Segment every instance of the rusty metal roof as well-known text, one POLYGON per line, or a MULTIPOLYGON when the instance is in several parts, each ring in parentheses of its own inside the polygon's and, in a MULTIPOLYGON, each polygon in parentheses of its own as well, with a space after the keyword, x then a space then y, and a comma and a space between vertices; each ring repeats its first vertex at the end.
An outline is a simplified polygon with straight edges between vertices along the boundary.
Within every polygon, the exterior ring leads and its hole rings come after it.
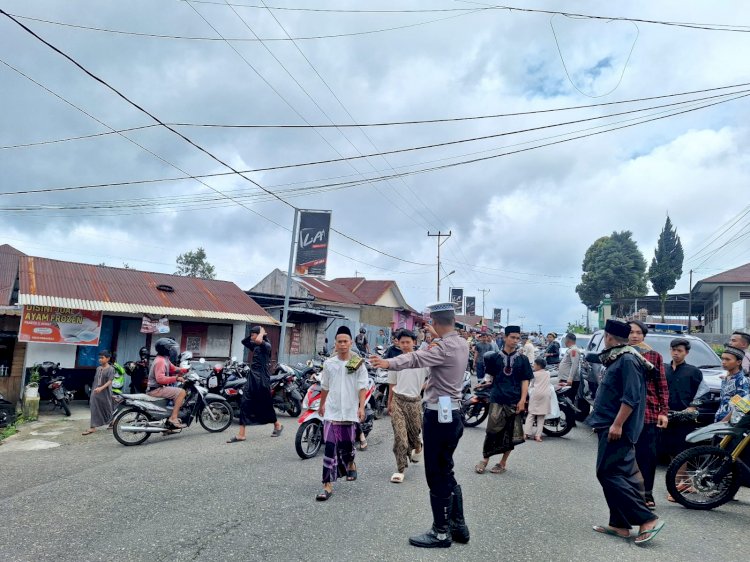
POLYGON ((95 265, 24 256, 20 260, 19 304, 55 306, 110 312, 193 317, 198 318, 232 320, 275 325, 279 324, 235 284, 227 281, 211 280, 95 265), (168 289, 160 291, 159 286, 168 289))
POLYGON ((25 255, 11 246, 4 244, 0 246, 0 305, 10 305, 16 279, 18 275, 19 263, 20 257, 25 255))
POLYGON ((365 304, 360 298, 345 287, 334 282, 311 277, 298 277, 297 280, 309 293, 317 299, 335 303, 351 305, 358 305, 365 304))

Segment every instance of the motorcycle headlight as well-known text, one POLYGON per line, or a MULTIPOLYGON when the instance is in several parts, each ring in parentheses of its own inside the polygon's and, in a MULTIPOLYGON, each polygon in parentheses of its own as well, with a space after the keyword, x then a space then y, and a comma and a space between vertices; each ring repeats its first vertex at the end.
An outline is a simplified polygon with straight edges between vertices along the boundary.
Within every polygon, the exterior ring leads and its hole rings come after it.
POLYGON ((741 412, 742 411, 734 410, 731 416, 730 421, 731 424, 734 425, 738 424, 744 415, 746 415, 741 412))

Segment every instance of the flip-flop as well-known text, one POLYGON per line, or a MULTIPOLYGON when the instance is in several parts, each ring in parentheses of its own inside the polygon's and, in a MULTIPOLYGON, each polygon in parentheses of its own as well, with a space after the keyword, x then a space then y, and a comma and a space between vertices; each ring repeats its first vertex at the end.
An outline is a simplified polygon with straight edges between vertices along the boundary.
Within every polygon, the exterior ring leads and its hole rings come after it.
POLYGON ((630 533, 627 535, 623 535, 612 529, 608 527, 596 525, 592 526, 592 530, 598 533, 618 537, 624 539, 630 539, 630 533))
POLYGON ((354 469, 347 469, 347 473, 346 480, 349 481, 353 481, 357 480, 357 469, 356 464, 354 469))
POLYGON ((283 424, 278 430, 274 428, 273 432, 272 433, 272 437, 276 437, 280 436, 284 428, 283 424))
POLYGON ((488 461, 481 461, 475 466, 475 470, 477 474, 484 474, 486 470, 487 464, 488 466, 488 461))
POLYGON ((244 442, 247 440, 245 439, 240 439, 236 436, 231 437, 226 443, 231 443, 244 442))
POLYGON ((95 433, 97 431, 94 429, 90 429, 85 431, 80 435, 85 436, 95 433))
POLYGON ((409 456, 409 460, 413 463, 418 463, 422 460, 423 449, 421 449, 417 454, 416 450, 412 450, 409 456))
POLYGON ((179 422, 174 422, 168 419, 166 422, 167 427, 173 429, 182 429, 186 427, 185 425, 178 421, 179 422))
POLYGON ((333 494, 333 490, 330 491, 330 492, 324 489, 322 492, 317 495, 316 496, 316 501, 327 501, 333 494))
POLYGON ((396 483, 403 483, 405 474, 401 473, 394 473, 391 478, 389 482, 396 483))
POLYGON ((489 471, 493 474, 501 474, 505 472, 506 472, 506 467, 504 467, 499 463, 495 464, 489 471))
POLYGON ((636 545, 641 545, 646 543, 652 540, 662 530, 666 523, 662 522, 652 529, 647 530, 638 532, 638 535, 634 541, 636 545), (642 539, 639 538, 643 535, 646 535, 646 537, 642 539))
POLYGON ((363 442, 360 442, 359 450, 362 451, 363 451, 367 450, 368 446, 367 440, 363 442))

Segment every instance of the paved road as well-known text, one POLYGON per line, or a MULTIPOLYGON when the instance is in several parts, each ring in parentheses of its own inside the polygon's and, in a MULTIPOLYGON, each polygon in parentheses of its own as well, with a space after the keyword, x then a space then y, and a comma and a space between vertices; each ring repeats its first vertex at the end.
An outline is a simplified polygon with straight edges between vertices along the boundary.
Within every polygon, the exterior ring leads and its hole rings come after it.
MULTIPOLYGON (((286 427, 281 438, 270 438, 270 426, 249 428, 247 444, 226 445, 229 432, 215 436, 196 426, 173 438, 153 437, 140 447, 123 448, 105 431, 83 439, 79 432, 87 426, 85 411, 73 419, 27 425, 21 435, 0 446, 1 561, 106 561, 327 560, 514 560, 650 560, 668 561, 728 559, 744 549, 750 521, 750 492, 743 488, 737 501, 712 512, 693 512, 660 500, 658 509, 668 526, 647 549, 619 539, 593 534, 591 524, 606 523, 606 507, 594 476, 595 442, 583 428, 576 428, 567 438, 521 445, 511 457, 508 473, 477 475, 473 471, 483 436, 482 428, 466 430, 457 454, 457 475, 464 488, 467 518, 473 535, 469 545, 455 545, 447 551, 422 551, 408 546, 408 535, 427 528, 430 516, 422 465, 411 468, 401 486, 387 482, 393 470, 390 421, 378 420, 371 435, 369 451, 358 454, 360 478, 356 483, 340 482, 328 503, 315 503, 321 471, 321 458, 301 461, 294 452, 295 419, 281 418, 286 427), (42 440, 60 445, 49 449, 21 450, 42 440)), ((664 496, 663 479, 660 475, 657 499, 664 496)))

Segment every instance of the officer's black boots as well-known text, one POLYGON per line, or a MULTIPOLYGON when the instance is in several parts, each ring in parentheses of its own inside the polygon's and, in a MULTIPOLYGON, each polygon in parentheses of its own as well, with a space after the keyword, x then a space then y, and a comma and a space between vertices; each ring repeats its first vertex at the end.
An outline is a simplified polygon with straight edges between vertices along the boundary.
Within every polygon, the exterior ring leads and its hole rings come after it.
POLYGON ((425 533, 421 535, 410 537, 409 541, 411 545, 423 548, 445 548, 450 547, 452 543, 450 526, 451 512, 454 503, 453 494, 447 498, 440 498, 430 493, 430 501, 433 514, 433 525, 431 529, 425 533))
POLYGON ((462 488, 457 484, 453 491, 453 499, 450 520, 450 530, 453 541, 464 544, 468 543, 470 538, 469 530, 464 518, 463 507, 462 488))

